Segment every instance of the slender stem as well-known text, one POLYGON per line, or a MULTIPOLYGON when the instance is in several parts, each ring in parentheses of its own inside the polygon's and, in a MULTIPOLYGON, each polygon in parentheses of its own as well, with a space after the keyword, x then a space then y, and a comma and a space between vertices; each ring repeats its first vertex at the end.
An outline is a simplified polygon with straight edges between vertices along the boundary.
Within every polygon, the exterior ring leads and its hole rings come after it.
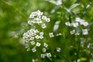
POLYGON ((77 47, 76 54, 77 52, 76 57, 76 62, 78 61, 80 48, 80 41, 78 41, 78 37, 76 35, 76 49, 77 47))

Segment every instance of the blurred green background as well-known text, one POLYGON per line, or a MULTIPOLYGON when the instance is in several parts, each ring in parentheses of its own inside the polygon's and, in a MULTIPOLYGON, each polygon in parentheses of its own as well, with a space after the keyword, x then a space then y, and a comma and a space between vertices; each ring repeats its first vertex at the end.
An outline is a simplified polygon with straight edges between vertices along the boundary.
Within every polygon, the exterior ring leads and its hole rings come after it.
MULTIPOLYGON (((26 26, 28 26, 27 23, 28 18, 31 12, 36 10, 40 10, 45 13, 49 18, 50 16, 53 21, 51 22, 52 26, 55 22, 55 21, 62 20, 63 22, 60 28, 62 28, 63 32, 62 32, 64 40, 62 38, 61 40, 65 41, 67 39, 72 41, 73 40, 73 36, 72 38, 68 38, 69 36, 66 30, 66 27, 64 27, 64 23, 67 19, 68 21, 69 16, 67 15, 71 15, 73 19, 74 16, 73 13, 76 15, 77 15, 84 19, 88 20, 88 22, 92 22, 93 20, 93 0, 63 0, 64 3, 62 5, 67 8, 69 8, 72 4, 76 3, 76 2, 81 4, 81 6, 77 7, 74 9, 73 10, 71 14, 68 14, 64 8, 61 8, 55 9, 56 11, 55 13, 51 13, 51 10, 55 8, 57 6, 44 0, 0 0, 0 62, 30 62, 32 61, 31 57, 32 58, 31 52, 27 52, 23 45, 22 44, 21 39, 23 32, 27 30, 28 29, 30 28, 26 26), (87 10, 86 7, 89 3, 90 4, 91 2, 91 5, 87 10), (84 8, 80 8, 83 6, 84 6, 84 8), (85 13, 82 12, 86 11, 85 12, 85 13), (62 17, 63 16, 65 17, 62 17)), ((89 62, 91 58, 92 60, 93 58, 90 54, 88 54, 85 52, 81 51, 82 56, 86 57, 87 59, 87 60, 83 62, 89 62)), ((92 28, 88 37, 89 37, 93 38, 93 27, 90 28, 92 28)), ((70 42, 66 43, 62 42, 66 45, 62 47, 65 48, 65 47, 69 50, 68 44, 69 46, 70 42)), ((73 56, 71 56, 72 58, 75 56, 72 53, 74 52, 74 48, 73 50, 70 50, 70 52, 73 56)), ((89 52, 89 50, 90 49, 85 49, 88 50, 87 52, 89 52)), ((65 62, 63 61, 57 61, 60 62, 65 62)), ((68 52, 64 53, 64 54, 68 53, 69 54, 68 52)), ((92 50, 91 48, 91 52, 93 52, 92 50)), ((49 26, 53 27, 50 25, 49 25, 49 26)), ((50 61, 45 61, 48 62, 50 61)), ((56 60, 55 62, 57 62, 56 60)), ((60 33, 60 30, 59 31, 60 33)), ((93 39, 92 40, 93 42, 93 39)))

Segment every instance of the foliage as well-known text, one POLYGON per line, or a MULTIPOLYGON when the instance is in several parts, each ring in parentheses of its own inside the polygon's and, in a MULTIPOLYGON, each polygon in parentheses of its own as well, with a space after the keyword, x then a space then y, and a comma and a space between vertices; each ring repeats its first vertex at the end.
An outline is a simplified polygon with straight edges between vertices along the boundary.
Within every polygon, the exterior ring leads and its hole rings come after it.
MULTIPOLYGON (((93 28, 92 30, 93 26, 93 0, 58 0, 62 2, 58 2, 57 0, 0 0, 0 62, 32 62, 32 59, 37 59, 38 56, 38 61, 36 62, 93 62, 93 28), (51 19, 49 23, 47 23, 47 28, 43 30, 44 31, 46 35, 43 40, 41 39, 43 42, 47 42, 49 45, 49 51, 51 52, 52 56, 52 60, 48 58, 43 59, 38 55, 42 54, 40 52, 41 48, 43 47, 40 47, 40 50, 39 49, 35 55, 32 51, 28 51, 25 48, 24 44, 25 40, 22 38, 24 33, 28 31, 28 30, 32 28, 27 22, 29 20, 29 16, 32 12, 39 10, 44 13, 44 15, 51 19), (79 27, 78 24, 73 25, 76 21, 76 19, 83 20, 83 26, 82 23, 79 23, 79 27), (48 38, 48 33, 52 34, 51 33, 51 32, 53 33, 54 37, 50 38, 49 36, 48 38), (56 48, 59 47, 61 48, 61 52, 56 52, 56 48), (59 36, 55 36, 55 35, 59 33, 63 34, 59 36), (81 29, 88 29, 84 31, 85 35, 83 34, 83 30, 81 29), (79 31, 79 35, 76 34, 74 33, 78 31, 79 31), (75 28, 75 32, 71 34, 71 30, 72 32, 75 28), (57 26, 56 28, 53 26, 57 26), (69 26, 70 25, 72 26, 69 26), (89 33, 86 33, 87 32, 89 33)), ((35 25, 38 29, 42 31, 42 29, 37 25, 35 25)))

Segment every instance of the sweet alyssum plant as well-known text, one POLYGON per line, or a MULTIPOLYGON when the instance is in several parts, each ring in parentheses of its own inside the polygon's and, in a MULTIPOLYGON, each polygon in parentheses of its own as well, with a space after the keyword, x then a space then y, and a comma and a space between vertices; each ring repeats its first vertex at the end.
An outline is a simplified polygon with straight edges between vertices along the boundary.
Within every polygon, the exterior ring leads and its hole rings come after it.
MULTIPOLYGON (((47 58, 51 60, 52 60, 53 54, 49 51, 48 51, 50 46, 49 45, 48 43, 43 41, 43 40, 46 36, 47 33, 48 36, 46 37, 51 38, 55 36, 59 36, 62 34, 60 33, 59 33, 55 35, 54 36, 53 32, 46 33, 42 30, 47 29, 47 22, 48 24, 50 22, 50 18, 47 17, 43 14, 44 13, 39 10, 36 11, 31 13, 29 17, 28 24, 31 25, 31 29, 30 29, 26 32, 23 34, 23 38, 25 41, 25 47, 27 50, 28 51, 32 51, 33 53, 40 52, 40 54, 38 54, 40 58, 45 59, 43 58, 47 58), (36 27, 37 24, 38 27, 36 27)), ((60 47, 56 47, 56 52, 59 52, 60 54, 61 48, 60 47)), ((33 57, 32 62, 38 61, 38 58, 34 58, 33 57)))
MULTIPOLYGON (((44 62, 42 61, 47 62, 45 61, 50 62, 57 62, 56 59, 60 59, 59 60, 58 62, 80 62, 90 60, 91 61, 89 57, 89 60, 87 59, 88 57, 85 57, 84 54, 85 53, 92 56, 91 50, 89 49, 91 49, 90 45, 91 47, 90 41, 92 41, 91 38, 91 36, 89 36, 90 28, 90 23, 86 21, 86 20, 75 14, 73 14, 77 16, 73 16, 70 12, 71 12, 73 8, 77 7, 80 4, 76 3, 69 7, 71 8, 61 7, 62 3, 62 0, 57 0, 56 2, 51 0, 50 1, 46 0, 47 1, 51 3, 56 5, 58 8, 57 8, 55 7, 51 12, 51 13, 55 13, 57 9, 60 8, 65 10, 66 14, 69 14, 68 19, 67 16, 63 15, 60 16, 65 18, 55 22, 53 27, 53 31, 49 31, 48 28, 49 26, 47 25, 51 24, 51 19, 48 17, 44 15, 44 13, 39 10, 32 12, 29 17, 28 24, 31 28, 25 32, 23 34, 23 38, 25 41, 25 47, 27 51, 29 51, 34 54, 32 59, 32 62, 44 62), (59 29, 59 28, 61 24, 63 24, 62 27, 64 24, 64 27, 63 27, 61 32, 54 33, 59 29), (58 40, 56 44, 55 45, 55 40, 53 43, 53 39, 54 40, 56 39, 58 40), (70 19, 71 17, 70 16, 74 17, 72 19, 71 21, 70 19), (62 42, 59 42, 60 41, 62 42)), ((88 5, 89 6, 85 8, 87 8, 90 6, 88 5)), ((60 12, 61 14, 61 11, 60 12)))

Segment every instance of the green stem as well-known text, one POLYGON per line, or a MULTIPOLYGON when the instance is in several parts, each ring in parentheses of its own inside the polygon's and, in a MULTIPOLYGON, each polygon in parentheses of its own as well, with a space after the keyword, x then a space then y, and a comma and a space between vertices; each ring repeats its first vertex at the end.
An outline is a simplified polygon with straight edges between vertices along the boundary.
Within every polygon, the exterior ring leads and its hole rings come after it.
POLYGON ((80 48, 80 41, 78 41, 78 37, 76 35, 76 45, 77 43, 76 48, 77 48, 76 53, 77 53, 76 56, 76 62, 78 61, 80 48))

